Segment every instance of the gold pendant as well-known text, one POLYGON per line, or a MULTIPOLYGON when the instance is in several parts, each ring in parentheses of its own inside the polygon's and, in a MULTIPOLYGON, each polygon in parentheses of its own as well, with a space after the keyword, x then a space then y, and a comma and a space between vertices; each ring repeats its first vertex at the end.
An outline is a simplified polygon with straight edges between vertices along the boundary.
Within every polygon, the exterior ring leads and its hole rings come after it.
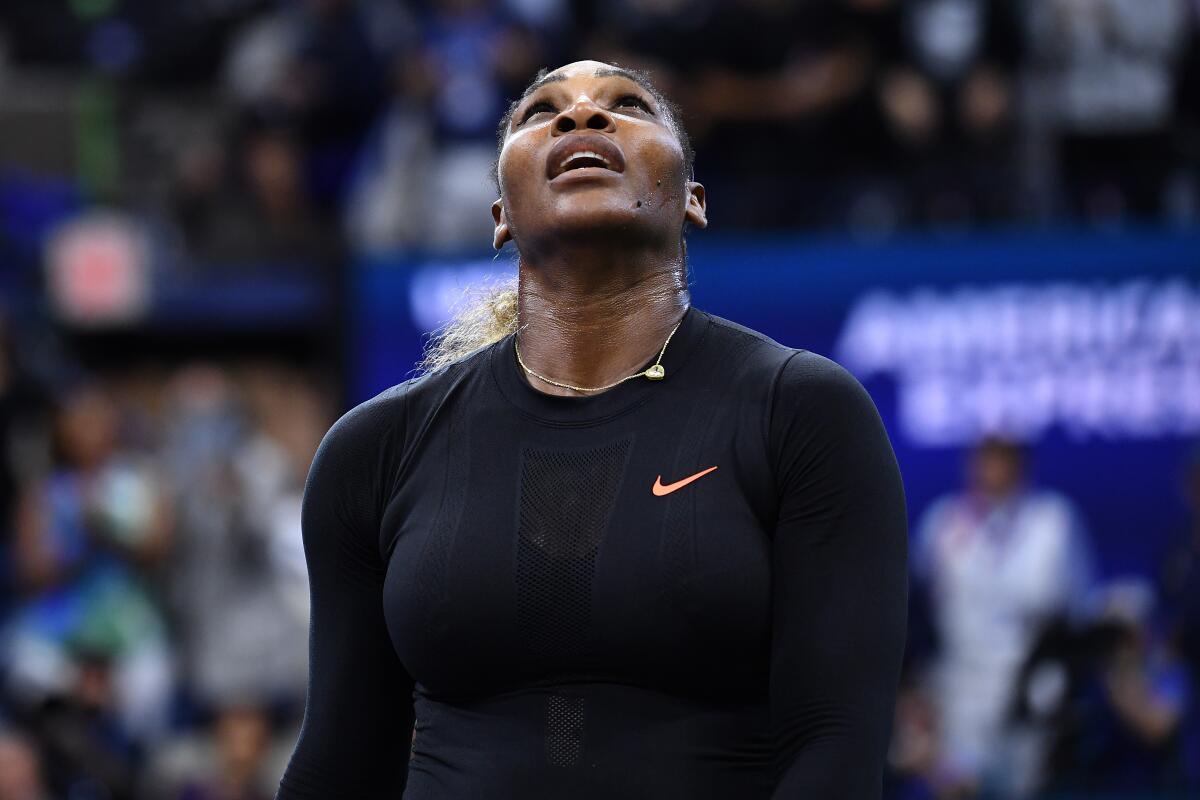
POLYGON ((644 374, 648 378, 652 380, 662 380, 665 376, 665 369, 659 364, 655 364, 646 370, 644 374))

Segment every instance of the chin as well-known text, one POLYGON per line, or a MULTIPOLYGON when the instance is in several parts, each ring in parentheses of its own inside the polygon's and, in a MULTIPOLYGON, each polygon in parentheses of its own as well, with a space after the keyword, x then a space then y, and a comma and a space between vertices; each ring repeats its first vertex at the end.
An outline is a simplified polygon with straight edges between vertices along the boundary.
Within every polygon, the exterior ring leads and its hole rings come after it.
POLYGON ((538 222, 543 232, 560 231, 565 235, 580 236, 593 235, 610 235, 617 232, 633 234, 641 230, 650 235, 654 227, 646 206, 638 207, 636 199, 623 196, 616 196, 610 191, 576 191, 559 199, 538 222))

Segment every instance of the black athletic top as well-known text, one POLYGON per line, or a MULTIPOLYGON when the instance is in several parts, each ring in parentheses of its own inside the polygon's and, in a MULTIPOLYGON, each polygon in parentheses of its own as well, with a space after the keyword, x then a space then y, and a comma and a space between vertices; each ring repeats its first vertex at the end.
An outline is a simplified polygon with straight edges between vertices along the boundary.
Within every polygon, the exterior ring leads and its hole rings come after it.
POLYGON ((906 513, 900 474, 880 417, 864 388, 839 365, 692 307, 687 311, 663 358, 665 380, 635 379, 588 398, 551 396, 532 387, 518 368, 511 335, 431 374, 398 385, 344 415, 324 438, 309 475, 303 506, 303 533, 311 585, 310 681, 304 725, 277 797, 454 800, 787 798, 853 800, 878 798, 903 647, 906 616, 906 513))

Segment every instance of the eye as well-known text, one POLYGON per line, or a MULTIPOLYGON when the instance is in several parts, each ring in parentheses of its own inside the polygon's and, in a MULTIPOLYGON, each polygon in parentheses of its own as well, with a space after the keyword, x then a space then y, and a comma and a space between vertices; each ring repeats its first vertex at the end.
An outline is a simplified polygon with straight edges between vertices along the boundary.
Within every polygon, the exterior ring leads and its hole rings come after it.
POLYGON ((522 124, 530 119, 534 114, 542 112, 549 112, 553 113, 555 109, 548 101, 538 101, 527 108, 520 121, 522 124))
POLYGON ((616 107, 638 107, 649 113, 653 113, 648 104, 639 96, 631 94, 626 94, 617 99, 616 103, 616 107))

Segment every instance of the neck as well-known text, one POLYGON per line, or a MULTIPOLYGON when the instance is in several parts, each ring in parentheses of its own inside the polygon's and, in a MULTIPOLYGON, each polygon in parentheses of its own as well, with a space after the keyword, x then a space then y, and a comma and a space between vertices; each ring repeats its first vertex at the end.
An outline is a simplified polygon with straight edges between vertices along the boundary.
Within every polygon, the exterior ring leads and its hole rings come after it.
MULTIPOLYGON (((626 377, 656 357, 690 303, 682 257, 677 246, 673 253, 606 251, 592 243, 531 261, 523 256, 519 268, 518 343, 522 359, 531 370, 556 381, 584 387, 601 387, 626 377)), ((528 375, 531 385, 548 394, 577 396, 581 393, 551 385, 528 375)))
POLYGON ((993 488, 979 487, 976 491, 977 496, 981 499, 986 506, 997 506, 1009 502, 1018 495, 1019 485, 1013 485, 1005 488, 993 488))

